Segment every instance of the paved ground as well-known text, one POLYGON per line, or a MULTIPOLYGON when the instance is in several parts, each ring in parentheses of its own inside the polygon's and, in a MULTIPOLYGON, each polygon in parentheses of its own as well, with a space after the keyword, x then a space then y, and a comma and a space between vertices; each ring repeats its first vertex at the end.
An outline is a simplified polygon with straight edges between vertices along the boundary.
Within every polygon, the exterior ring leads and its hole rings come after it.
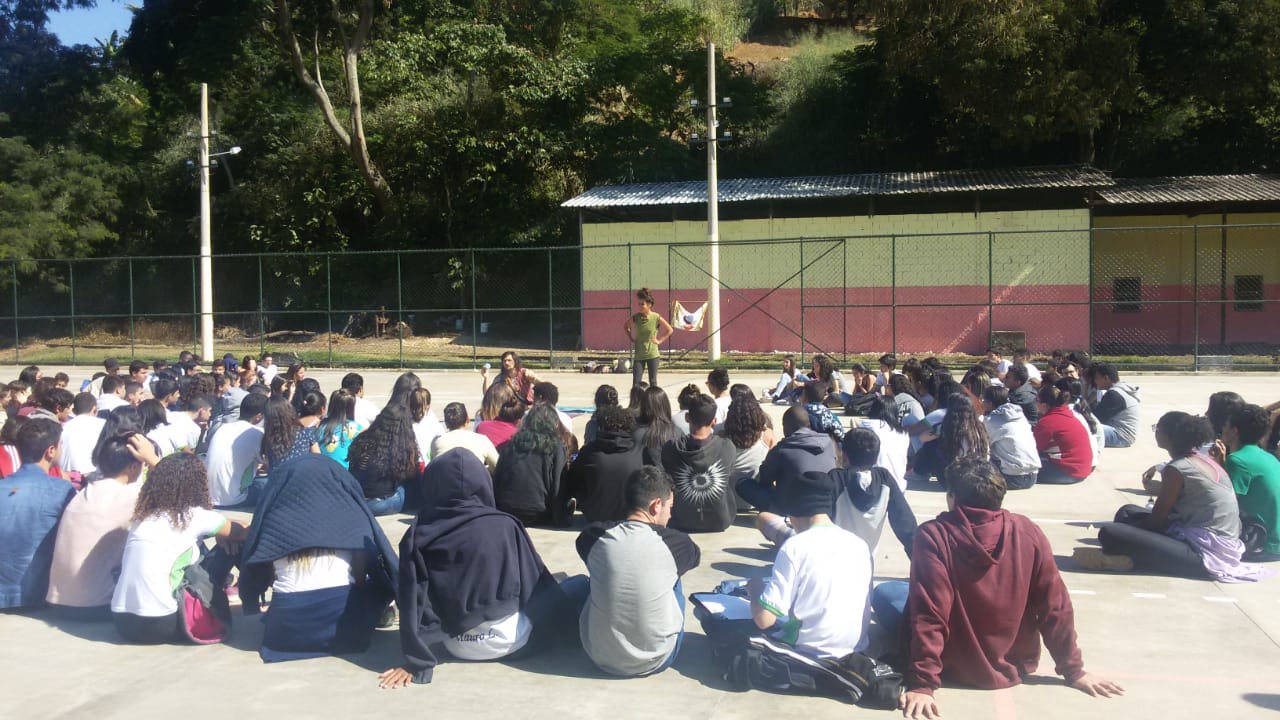
MULTIPOLYGON (((259 619, 237 617, 232 643, 213 647, 131 647, 118 644, 111 626, 56 622, 39 613, 30 616, 0 615, 0 718, 226 718, 248 711, 257 717, 435 716, 489 718, 739 718, 783 715, 818 719, 877 714, 830 700, 728 692, 712 667, 697 623, 690 617, 684 648, 674 668, 647 679, 619 680, 602 677, 579 653, 544 656, 513 664, 448 664, 438 669, 433 684, 390 692, 377 689, 376 673, 399 662, 396 632, 379 631, 366 655, 264 666, 255 652, 262 632, 259 619)), ((1258 584, 1234 585, 1131 575, 1077 573, 1069 560, 1073 547, 1095 541, 1090 523, 1108 519, 1118 505, 1140 499, 1139 473, 1162 456, 1147 431, 1134 449, 1106 451, 1100 471, 1080 486, 1039 488, 1009 496, 1007 507, 1038 520, 1053 544, 1075 604, 1078 631, 1087 669, 1120 681, 1129 691, 1123 699, 1091 699, 1061 684, 1046 653, 1035 682, 998 693, 945 688, 937 696, 946 718, 1076 718, 1092 712, 1139 718, 1263 717, 1280 710, 1280 576, 1258 584)), ((1280 390, 1273 375, 1174 376, 1131 376, 1143 389, 1144 428, 1172 408, 1201 413, 1211 392, 1231 388, 1256 403, 1274 401, 1280 390)), ((704 564, 683 581, 687 591, 710 587, 723 578, 766 573, 769 554, 745 518, 724 534, 698 536, 704 564)), ((458 399, 473 408, 479 398, 479 378, 474 373, 419 373, 433 393, 437 410, 458 399)), ((532 536, 552 571, 583 572, 570 531, 534 530, 532 536)), ((562 389, 562 405, 589 405, 595 385, 618 377, 562 373, 552 376, 562 389)), ((875 553, 879 578, 904 578, 908 561, 889 532, 875 553)), ((920 518, 930 518, 945 507, 941 494, 912 491, 908 496, 920 518)), ((384 400, 396 374, 367 372, 368 396, 384 400)), ((701 382, 703 375, 670 373, 662 381, 672 395, 684 382, 701 382)), ((389 517, 382 524, 394 543, 405 529, 405 517, 389 517)), ((335 387, 342 373, 314 372, 326 390, 335 387)), ((774 378, 753 373, 736 379, 762 388, 774 378)), ((74 379, 85 372, 69 368, 74 379)))

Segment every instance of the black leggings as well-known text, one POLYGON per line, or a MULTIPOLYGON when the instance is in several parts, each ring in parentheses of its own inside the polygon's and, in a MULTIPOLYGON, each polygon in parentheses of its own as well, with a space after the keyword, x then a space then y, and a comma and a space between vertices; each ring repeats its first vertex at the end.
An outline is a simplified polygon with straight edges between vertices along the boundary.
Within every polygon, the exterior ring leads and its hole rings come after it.
POLYGON ((115 626, 119 634, 126 642, 136 644, 157 644, 181 642, 185 638, 179 631, 179 613, 158 617, 141 616, 130 613, 116 612, 112 614, 115 626))
POLYGON ((647 366, 648 374, 648 382, 651 387, 657 387, 657 375, 660 359, 659 357, 646 360, 635 360, 633 363, 633 387, 639 385, 644 370, 647 366))
POLYGON ((1105 553, 1128 555, 1134 562, 1135 568, 1173 576, 1203 579, 1209 577, 1199 553, 1190 545, 1160 532, 1136 527, 1132 525, 1150 514, 1146 509, 1135 505, 1125 505, 1116 513, 1115 522, 1102 524, 1098 536, 1105 553))

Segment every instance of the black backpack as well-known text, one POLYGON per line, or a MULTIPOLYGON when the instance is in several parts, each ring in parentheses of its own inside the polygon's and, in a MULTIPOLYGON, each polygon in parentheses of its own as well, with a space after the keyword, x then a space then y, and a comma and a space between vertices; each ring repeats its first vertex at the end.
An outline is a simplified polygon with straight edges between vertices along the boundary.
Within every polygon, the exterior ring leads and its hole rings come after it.
POLYGON ((892 710, 897 709, 903 685, 903 676, 891 667, 863 653, 852 653, 840 659, 816 659, 798 652, 791 647, 763 635, 749 637, 746 644, 730 657, 726 678, 735 689, 744 690, 753 688, 772 692, 833 697, 868 708, 892 710))

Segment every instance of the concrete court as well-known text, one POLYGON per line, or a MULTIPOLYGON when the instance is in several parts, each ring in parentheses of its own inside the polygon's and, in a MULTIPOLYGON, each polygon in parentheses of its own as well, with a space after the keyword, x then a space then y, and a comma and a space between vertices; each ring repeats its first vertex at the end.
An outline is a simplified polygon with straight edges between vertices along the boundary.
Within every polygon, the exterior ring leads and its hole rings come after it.
MULTIPOLYGON (((225 718, 248 710, 256 717, 400 717, 419 716, 491 718, 695 718, 891 716, 825 699, 728 692, 710 661, 698 624, 689 616, 683 650, 675 667, 651 678, 620 680, 603 677, 581 654, 565 652, 512 664, 446 664, 437 669, 434 683, 391 692, 377 689, 376 673, 399 662, 397 632, 378 631, 372 649, 364 656, 264 665, 256 655, 261 621, 237 615, 231 644, 207 647, 133 647, 118 644, 112 626, 57 622, 38 612, 28 616, 0 615, 0 718, 22 718, 225 718)), ((1089 523, 1108 519, 1121 503, 1144 502, 1138 477, 1143 468, 1163 458, 1148 430, 1133 449, 1106 451, 1099 472, 1077 487, 1040 487, 1010 495, 1005 506, 1038 520, 1052 542, 1075 606, 1077 628, 1087 670, 1119 681, 1129 691, 1123 698, 1093 699, 1062 684, 1046 652, 1034 681, 1010 690, 991 692, 945 688, 936 695, 945 718, 1077 718, 1095 713, 1130 718, 1266 717, 1280 710, 1280 577, 1242 585, 1130 575, 1080 573, 1070 564, 1071 549, 1097 537, 1089 523)), ((1129 375, 1142 388, 1144 428, 1169 409, 1202 412, 1212 391, 1231 388, 1255 403, 1275 400, 1280 388, 1274 375, 1129 375)), ((686 592, 708 589, 721 579, 766 573, 770 555, 744 515, 727 533, 695 536, 703 551, 703 564, 684 579, 686 592)), ((433 393, 436 413, 449 401, 461 400, 473 411, 479 398, 479 376, 462 372, 419 372, 433 393)), ((550 569, 575 574, 584 569, 572 546, 576 531, 533 530, 534 541, 550 569)), ((623 390, 629 377, 544 372, 561 387, 561 405, 588 405, 597 384, 610 381, 623 390)), ((876 552, 878 578, 905 578, 908 568, 905 556, 888 530, 876 552)), ((942 494, 911 491, 908 497, 923 521, 945 508, 942 494)), ((366 371, 367 395, 376 401, 385 399, 396 373, 366 371)), ((705 373, 664 372, 662 383, 673 396, 684 382, 702 382, 705 373)), ((406 517, 389 517, 381 522, 394 543, 404 532, 406 517)), ((760 389, 777 375, 753 372, 733 377, 760 389)), ((336 387, 342 372, 314 371, 326 391, 336 387)), ((77 380, 90 369, 64 368, 77 380)), ((574 422, 580 434, 586 416, 574 422)))

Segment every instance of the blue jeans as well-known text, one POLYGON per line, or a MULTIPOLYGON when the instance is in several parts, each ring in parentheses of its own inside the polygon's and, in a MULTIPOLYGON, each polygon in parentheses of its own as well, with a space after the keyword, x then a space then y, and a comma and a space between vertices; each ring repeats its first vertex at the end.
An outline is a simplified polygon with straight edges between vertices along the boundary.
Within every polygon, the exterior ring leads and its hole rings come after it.
POLYGON ((675 645, 671 652, 661 666, 649 674, 656 674, 672 666, 681 648, 684 634, 684 619, 686 608, 686 600, 683 593, 681 580, 678 578, 673 588, 673 590, 679 608, 681 619, 681 628, 677 637, 675 645))
POLYGON ((1037 475, 1037 483, 1042 484, 1063 485, 1079 483, 1084 478, 1077 478, 1069 474, 1056 462, 1047 458, 1042 458, 1042 466, 1037 475))
POLYGON ((1012 475, 1006 472, 997 458, 992 457, 991 462, 1002 475, 1006 482, 1007 489, 1011 490, 1022 489, 1028 489, 1034 486, 1037 481, 1037 472, 1032 472, 1028 474, 1018 475, 1012 475))
POLYGON ((366 499, 366 503, 374 516, 381 516, 395 514, 401 512, 404 506, 405 496, 405 490, 404 486, 400 486, 392 495, 379 499, 366 499))
POLYGON ((1131 447, 1132 443, 1126 440, 1112 427, 1104 424, 1102 427, 1104 435, 1106 448, 1126 448, 1131 447))
POLYGON ((909 591, 909 582, 897 580, 883 582, 872 590, 870 598, 871 606, 875 614, 877 623, 884 631, 891 644, 897 645, 898 632, 908 599, 909 591))
POLYGON ((575 615, 579 616, 589 597, 590 584, 588 575, 577 575, 565 579, 559 585, 560 589, 567 599, 571 607, 575 610, 575 615))

